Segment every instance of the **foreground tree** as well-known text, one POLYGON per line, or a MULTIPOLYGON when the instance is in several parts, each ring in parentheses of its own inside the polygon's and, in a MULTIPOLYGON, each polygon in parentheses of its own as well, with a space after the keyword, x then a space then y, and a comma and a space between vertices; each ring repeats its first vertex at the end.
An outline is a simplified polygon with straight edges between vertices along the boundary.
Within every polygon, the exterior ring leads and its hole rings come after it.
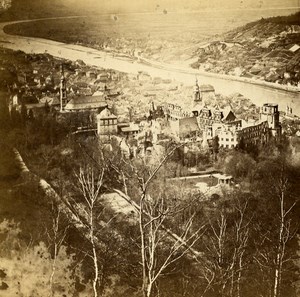
POLYGON ((197 258, 198 265, 197 267, 201 285, 198 291, 199 296, 205 296, 214 297, 227 296, 236 297, 247 296, 248 288, 248 284, 245 280, 249 277, 249 273, 251 258, 251 250, 253 249, 250 238, 252 234, 251 230, 253 222, 252 203, 252 195, 238 190, 236 190, 229 193, 225 193, 212 205, 210 201, 206 203, 202 209, 203 215, 208 221, 206 230, 198 244, 198 249, 202 251, 202 257, 197 258))
POLYGON ((99 279, 100 279, 97 249, 96 242, 96 217, 96 209, 99 204, 100 192, 102 184, 104 173, 103 169, 97 176, 94 171, 91 167, 87 167, 85 171, 82 167, 81 167, 79 173, 77 176, 78 181, 80 186, 79 187, 85 202, 85 207, 81 208, 85 215, 86 222, 86 226, 88 230, 88 239, 91 246, 91 253, 88 252, 88 254, 91 258, 93 262, 94 270, 94 277, 92 281, 94 297, 98 296, 99 279))
POLYGON ((139 245, 141 258, 142 274, 142 293, 144 297, 150 297, 159 291, 158 285, 158 280, 166 271, 172 265, 188 254, 193 257, 197 257, 201 255, 193 247, 199 239, 203 226, 196 228, 193 224, 194 218, 193 214, 179 226, 178 223, 184 209, 182 208, 176 209, 176 204, 172 201, 168 195, 159 189, 159 172, 178 147, 176 146, 163 155, 160 161, 155 163, 147 163, 147 159, 140 160, 139 164, 128 163, 133 176, 137 182, 135 186, 130 185, 138 193, 135 198, 136 203, 131 200, 127 195, 129 186, 126 182, 126 174, 122 170, 116 169, 123 180, 125 196, 121 191, 115 190, 126 199, 132 202, 138 213, 138 225, 140 238, 139 245), (172 230, 175 224, 178 228, 176 233, 172 230), (176 219, 178 220, 176 225, 176 219))
POLYGON ((257 230, 260 235, 256 240, 256 244, 257 250, 255 255, 255 259, 262 274, 262 278, 265 284, 265 294, 275 297, 285 296, 285 294, 292 294, 292 272, 295 268, 293 265, 293 259, 295 255, 295 251, 292 247, 292 242, 298 229, 296 208, 299 190, 298 179, 293 175, 299 176, 299 171, 294 171, 285 158, 280 157, 274 161, 264 162, 260 173, 263 173, 260 191, 261 198, 265 205, 261 205, 267 209, 267 213, 262 212, 261 218, 256 225, 257 230))
POLYGON ((55 292, 54 288, 55 282, 54 280, 56 275, 57 266, 58 258, 66 236, 69 225, 64 222, 62 218, 63 216, 60 209, 53 203, 52 206, 52 226, 46 229, 47 234, 49 243, 49 249, 51 254, 52 264, 50 276, 49 280, 50 292, 49 296, 53 297, 55 292))

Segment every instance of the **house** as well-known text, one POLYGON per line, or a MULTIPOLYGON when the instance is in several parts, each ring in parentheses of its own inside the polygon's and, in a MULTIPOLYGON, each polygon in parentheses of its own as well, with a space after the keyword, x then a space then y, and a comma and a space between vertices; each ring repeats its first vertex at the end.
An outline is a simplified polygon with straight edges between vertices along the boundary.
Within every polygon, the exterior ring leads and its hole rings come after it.
POLYGON ((118 129, 117 126, 117 116, 112 113, 106 106, 97 116, 97 132, 99 136, 108 136, 117 134, 118 129))
POLYGON ((99 74, 98 73, 97 78, 96 76, 97 81, 104 83, 108 82, 109 76, 107 73, 103 73, 103 72, 99 74))
POLYGON ((121 130, 121 134, 122 134, 127 137, 129 136, 133 136, 137 135, 140 129, 138 125, 133 123, 130 123, 130 124, 126 126, 123 126, 119 129, 121 130))
POLYGON ((89 77, 91 79, 97 79, 97 75, 96 71, 92 70, 90 70, 86 72, 87 77, 89 77))
POLYGON ((231 185, 233 182, 233 177, 230 175, 223 174, 217 173, 212 175, 212 176, 218 180, 218 185, 231 185))
POLYGON ((239 142, 239 138, 237 132, 236 134, 236 129, 235 127, 231 127, 224 125, 223 125, 216 134, 217 134, 219 141, 219 147, 228 148, 233 148, 237 146, 239 142))

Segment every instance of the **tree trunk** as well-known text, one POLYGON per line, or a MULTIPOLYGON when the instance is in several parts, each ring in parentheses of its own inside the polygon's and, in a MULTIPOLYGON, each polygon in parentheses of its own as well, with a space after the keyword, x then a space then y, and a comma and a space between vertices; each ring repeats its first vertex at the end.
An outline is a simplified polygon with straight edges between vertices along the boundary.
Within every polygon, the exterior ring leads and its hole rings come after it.
POLYGON ((56 261, 58 252, 57 251, 57 246, 55 243, 54 248, 54 258, 52 262, 52 269, 49 281, 50 289, 50 296, 54 296, 53 283, 53 281, 56 269, 56 261))
POLYGON ((285 218, 284 205, 284 195, 282 192, 280 199, 280 228, 279 232, 278 245, 276 257, 276 262, 274 281, 274 286, 273 297, 279 297, 280 295, 281 274, 282 270, 282 262, 284 250, 284 244, 285 246, 284 239, 284 231, 285 223, 284 216, 285 218))
POLYGON ((90 213, 90 240, 92 245, 92 249, 94 266, 94 274, 93 285, 94 297, 96 297, 98 296, 97 289, 98 277, 99 275, 98 262, 96 250, 94 239, 93 224, 93 210, 91 210, 90 213))
POLYGON ((144 297, 148 297, 148 280, 146 268, 147 262, 146 264, 145 249, 145 238, 143 222, 144 220, 144 216, 143 212, 144 206, 143 207, 145 197, 145 193, 143 193, 141 197, 140 202, 139 222, 139 226, 141 238, 141 249, 142 269, 142 282, 143 280, 142 287, 143 295, 144 297))

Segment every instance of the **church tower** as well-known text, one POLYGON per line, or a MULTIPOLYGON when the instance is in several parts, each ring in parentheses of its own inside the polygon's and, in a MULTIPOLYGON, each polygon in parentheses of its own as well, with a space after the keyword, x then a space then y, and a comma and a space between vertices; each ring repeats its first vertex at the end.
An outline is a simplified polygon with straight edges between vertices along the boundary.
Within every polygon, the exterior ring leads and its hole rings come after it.
POLYGON ((194 89, 194 104, 200 103, 202 100, 202 98, 200 88, 198 84, 198 81, 196 77, 196 83, 194 89))
POLYGON ((67 102, 67 95, 66 84, 66 80, 64 75, 64 71, 63 64, 61 66, 61 71, 60 88, 60 111, 63 111, 65 106, 67 102))

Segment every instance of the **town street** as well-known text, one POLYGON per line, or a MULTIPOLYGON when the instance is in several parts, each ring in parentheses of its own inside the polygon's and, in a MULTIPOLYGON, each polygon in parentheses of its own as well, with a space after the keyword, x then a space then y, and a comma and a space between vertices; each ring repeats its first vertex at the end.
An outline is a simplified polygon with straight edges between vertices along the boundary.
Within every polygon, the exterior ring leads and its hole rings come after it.
MULTIPOLYGON (((127 60, 116 57, 111 53, 78 45, 68 44, 45 39, 19 36, 6 34, 3 30, 6 25, 18 22, 0 23, 0 45, 14 50, 21 50, 27 53, 47 53, 57 57, 73 60, 82 60, 87 64, 128 73, 138 73, 138 71, 145 71, 153 77, 159 77, 173 79, 188 85, 193 85, 196 76, 201 84, 210 84, 214 86, 217 93, 228 95, 234 93, 239 93, 251 99, 258 106, 264 103, 278 103, 280 110, 285 110, 287 105, 292 107, 294 114, 300 115, 300 93, 288 91, 281 89, 275 88, 268 84, 262 85, 251 82, 246 82, 215 74, 204 73, 187 67, 178 67, 144 59, 140 62, 127 60)), ((31 19, 24 22, 32 21, 31 19)), ((68 18, 76 18, 77 16, 68 18)))

